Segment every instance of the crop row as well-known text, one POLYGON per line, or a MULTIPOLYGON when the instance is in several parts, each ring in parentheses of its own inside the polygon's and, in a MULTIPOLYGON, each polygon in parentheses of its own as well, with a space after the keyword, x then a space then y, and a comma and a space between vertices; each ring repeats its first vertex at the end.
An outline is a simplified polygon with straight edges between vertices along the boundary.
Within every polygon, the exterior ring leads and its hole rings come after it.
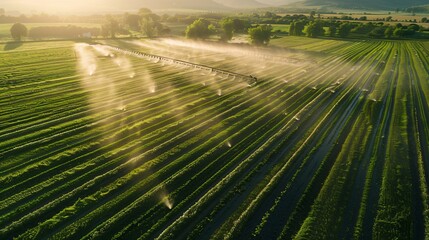
POLYGON ((429 222, 428 205, 429 133, 427 100, 429 96, 427 46, 418 42, 363 41, 349 42, 309 39, 306 44, 274 43, 284 47, 275 52, 267 49, 231 45, 221 49, 217 43, 201 43, 178 40, 159 39, 143 41, 107 41, 103 43, 134 51, 140 51, 237 73, 258 76, 258 84, 250 87, 237 79, 196 68, 162 61, 150 61, 107 48, 83 44, 60 43, 46 50, 36 47, 26 51, 3 52, 4 59, 15 58, 18 64, 5 63, 1 66, 8 78, 0 87, 8 90, 0 94, 0 114, 2 118, 0 133, 0 238, 75 239, 207 239, 232 239, 347 238, 427 238, 429 222))

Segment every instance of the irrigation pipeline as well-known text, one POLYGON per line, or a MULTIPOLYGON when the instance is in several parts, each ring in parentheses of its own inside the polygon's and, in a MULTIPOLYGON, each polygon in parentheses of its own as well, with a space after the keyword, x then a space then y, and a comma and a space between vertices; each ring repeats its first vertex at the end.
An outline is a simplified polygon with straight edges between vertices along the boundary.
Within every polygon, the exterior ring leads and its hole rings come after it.
POLYGON ((209 72, 210 73, 219 74, 223 75, 227 77, 233 77, 234 81, 236 79, 247 82, 249 86, 253 86, 257 84, 258 80, 255 76, 249 75, 249 76, 242 74, 208 66, 185 61, 168 57, 145 53, 137 51, 124 49, 117 47, 107 45, 97 44, 120 52, 129 55, 133 55, 140 58, 144 58, 150 60, 154 60, 158 63, 159 62, 182 65, 185 66, 209 72))

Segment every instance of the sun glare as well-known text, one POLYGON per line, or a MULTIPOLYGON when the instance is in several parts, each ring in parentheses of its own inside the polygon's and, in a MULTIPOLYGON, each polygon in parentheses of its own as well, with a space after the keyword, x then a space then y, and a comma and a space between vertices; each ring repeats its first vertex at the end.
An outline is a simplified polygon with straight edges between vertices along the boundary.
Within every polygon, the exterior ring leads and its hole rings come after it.
POLYGON ((25 0, 6 0, 2 5, 7 9, 15 9, 20 11, 41 12, 52 14, 59 13, 69 13, 78 14, 80 13, 85 14, 89 12, 94 12, 102 6, 104 11, 106 9, 104 6, 109 6, 108 0, 76 0, 72 1, 66 0, 41 0, 37 1, 25 0))

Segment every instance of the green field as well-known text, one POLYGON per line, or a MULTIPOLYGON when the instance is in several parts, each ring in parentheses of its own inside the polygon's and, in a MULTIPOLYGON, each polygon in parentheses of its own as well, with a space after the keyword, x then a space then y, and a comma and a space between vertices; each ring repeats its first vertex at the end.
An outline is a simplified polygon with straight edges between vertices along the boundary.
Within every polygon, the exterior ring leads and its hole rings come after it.
POLYGON ((285 32, 289 32, 290 26, 289 24, 272 24, 273 30, 274 32, 278 31, 285 32))
POLYGON ((265 48, 171 39, 125 41, 117 40, 105 41, 100 45, 70 42, 47 42, 27 43, 12 47, 0 44, 0 210, 0 239, 326 239, 429 239, 429 201, 428 197, 429 167, 429 43, 417 41, 341 41, 294 37, 285 37, 272 40, 273 47, 265 48), (200 69, 198 64, 232 73, 257 76, 258 84, 251 86, 241 78, 200 69), (186 61, 197 65, 186 66, 156 58, 142 57, 129 51, 135 51, 186 61))

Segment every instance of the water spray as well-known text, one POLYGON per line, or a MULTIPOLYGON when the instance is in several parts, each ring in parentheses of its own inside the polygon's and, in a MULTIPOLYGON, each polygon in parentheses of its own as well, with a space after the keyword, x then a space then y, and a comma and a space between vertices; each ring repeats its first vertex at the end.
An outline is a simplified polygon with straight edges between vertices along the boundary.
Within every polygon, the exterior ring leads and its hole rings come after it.
POLYGON ((163 202, 167 208, 171 210, 173 208, 173 204, 171 200, 170 200, 168 196, 167 196, 163 198, 163 202))

